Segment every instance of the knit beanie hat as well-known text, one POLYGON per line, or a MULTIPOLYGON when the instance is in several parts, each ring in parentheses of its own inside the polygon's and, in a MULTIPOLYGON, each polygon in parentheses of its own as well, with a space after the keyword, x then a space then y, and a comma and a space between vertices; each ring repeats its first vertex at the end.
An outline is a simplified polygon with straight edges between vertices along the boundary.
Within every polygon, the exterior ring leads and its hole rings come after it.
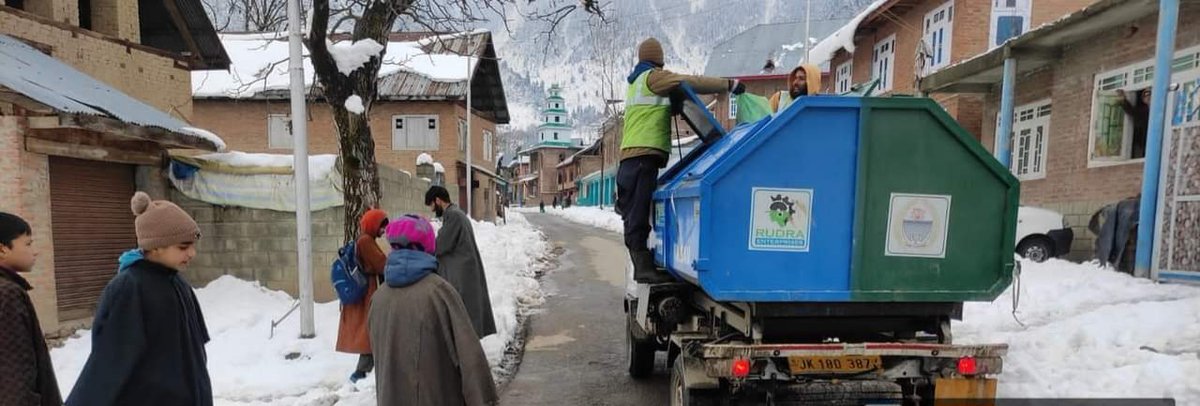
POLYGON ((412 244, 418 244, 426 253, 433 254, 436 249, 436 239, 432 225, 422 216, 415 214, 406 214, 390 221, 386 229, 385 234, 387 239, 394 249, 401 249, 412 244))
POLYGON ((638 53, 638 57, 640 61, 648 61, 653 63, 660 67, 664 65, 664 52, 662 47, 658 40, 652 37, 643 41, 639 46, 638 53))
POLYGON ((200 238, 199 227, 192 217, 174 203, 162 200, 152 201, 148 194, 138 191, 131 200, 131 208, 135 216, 135 229, 139 248, 143 250, 151 250, 188 242, 197 242, 200 238))

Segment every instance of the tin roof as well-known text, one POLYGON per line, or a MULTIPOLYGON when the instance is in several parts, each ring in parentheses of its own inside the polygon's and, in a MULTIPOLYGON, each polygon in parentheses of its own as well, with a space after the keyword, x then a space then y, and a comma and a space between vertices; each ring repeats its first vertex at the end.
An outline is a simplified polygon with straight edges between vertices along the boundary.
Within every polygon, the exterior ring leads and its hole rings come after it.
MULTIPOLYGON (((705 76, 740 77, 763 75, 785 75, 792 69, 803 61, 806 47, 811 47, 816 44, 812 41, 805 41, 805 22, 792 22, 794 23, 760 24, 744 31, 714 47, 704 70, 705 76), (775 66, 773 71, 763 71, 768 59, 772 60, 775 66)), ((845 19, 826 21, 812 21, 809 35, 813 38, 821 38, 833 32, 843 25, 845 19)))
POLYGON ((71 116, 77 116, 80 122, 96 123, 95 118, 113 119, 123 123, 166 130, 148 134, 157 138, 153 140, 163 144, 216 151, 224 148, 224 142, 218 137, 206 131, 191 127, 186 123, 79 71, 72 67, 14 38, 0 34, 0 94, 9 89, 35 102, 71 116))

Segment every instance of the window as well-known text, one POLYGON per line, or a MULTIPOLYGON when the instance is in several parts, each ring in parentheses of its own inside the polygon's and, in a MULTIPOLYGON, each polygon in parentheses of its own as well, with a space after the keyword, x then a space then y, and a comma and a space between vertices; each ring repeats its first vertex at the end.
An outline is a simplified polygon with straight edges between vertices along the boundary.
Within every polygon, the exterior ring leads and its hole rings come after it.
POLYGON ((393 116, 392 145, 392 150, 438 150, 438 117, 433 115, 403 115, 401 116, 393 116))
POLYGON ((836 72, 836 87, 835 91, 840 94, 849 92, 852 86, 853 74, 852 61, 848 61, 839 65, 836 72))
POLYGON ((736 97, 731 94, 728 97, 729 105, 729 109, 728 118, 731 120, 735 120, 737 117, 737 108, 736 97))
POLYGON ((1030 20, 1031 0, 992 0, 991 26, 989 48, 997 47, 1010 39, 1018 36, 1029 30, 1030 20))
POLYGON ((894 66, 895 51, 894 47, 895 45, 896 35, 894 34, 875 44, 872 60, 873 64, 872 71, 872 79, 877 79, 879 82, 876 91, 880 93, 889 92, 892 88, 892 81, 894 66))
POLYGON ((294 146, 289 115, 285 114, 269 114, 267 118, 268 146, 269 149, 292 149, 294 146))
POLYGON ((926 75, 950 64, 952 39, 954 2, 950 1, 935 9, 926 15, 924 21, 924 44, 928 53, 925 57, 924 63, 926 75))
POLYGON ((558 132, 553 132, 553 138, 554 140, 558 140, 559 139, 559 135, 558 132))
POLYGON ((560 117, 559 116, 555 116, 554 118, 554 122, 557 123, 561 122, 560 121, 560 117))
POLYGON ((483 133, 483 160, 489 162, 493 159, 492 155, 493 145, 493 136, 492 132, 485 130, 483 133))
MULTIPOLYGON (((1010 166, 1013 173, 1019 180, 1032 180, 1046 178, 1045 168, 1049 135, 1051 112, 1051 100, 1044 100, 1037 102, 1017 107, 1013 119, 1013 130, 1010 166)), ((996 149, 999 149, 999 137, 997 137, 996 149)))
POLYGON ((78 11, 79 27, 84 29, 91 30, 93 29, 92 12, 92 4, 90 0, 78 0, 78 11))
POLYGON ((467 124, 465 119, 459 119, 458 126, 458 143, 460 152, 465 152, 466 145, 467 141, 467 124))

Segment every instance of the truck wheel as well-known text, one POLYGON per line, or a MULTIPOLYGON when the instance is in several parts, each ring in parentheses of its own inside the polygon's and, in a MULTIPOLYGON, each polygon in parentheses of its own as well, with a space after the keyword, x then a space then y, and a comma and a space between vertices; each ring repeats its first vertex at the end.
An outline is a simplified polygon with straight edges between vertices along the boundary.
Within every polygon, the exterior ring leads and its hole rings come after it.
POLYGON ((684 361, 684 357, 676 357, 671 372, 671 393, 670 406, 717 406, 719 403, 718 392, 714 390, 706 390, 688 389, 687 386, 684 361))
POLYGON ((1028 238, 1020 243, 1017 249, 1017 253, 1023 257, 1037 263, 1044 262, 1052 257, 1054 252, 1053 243, 1045 238, 1028 238))
POLYGON ((628 371, 630 376, 635 379, 642 379, 650 376, 653 372, 656 348, 654 340, 640 340, 636 338, 632 329, 635 328, 631 320, 627 325, 627 349, 628 371))

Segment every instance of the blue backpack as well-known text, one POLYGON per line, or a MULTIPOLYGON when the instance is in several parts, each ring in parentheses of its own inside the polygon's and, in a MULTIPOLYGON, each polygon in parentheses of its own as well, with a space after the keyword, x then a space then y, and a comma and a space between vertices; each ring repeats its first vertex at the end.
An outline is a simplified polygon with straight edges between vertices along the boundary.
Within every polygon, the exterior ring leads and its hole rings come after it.
POLYGON ((343 305, 356 304, 363 301, 367 291, 368 278, 362 271, 357 261, 355 246, 355 241, 351 241, 338 251, 338 256, 331 265, 331 281, 334 289, 343 305))

